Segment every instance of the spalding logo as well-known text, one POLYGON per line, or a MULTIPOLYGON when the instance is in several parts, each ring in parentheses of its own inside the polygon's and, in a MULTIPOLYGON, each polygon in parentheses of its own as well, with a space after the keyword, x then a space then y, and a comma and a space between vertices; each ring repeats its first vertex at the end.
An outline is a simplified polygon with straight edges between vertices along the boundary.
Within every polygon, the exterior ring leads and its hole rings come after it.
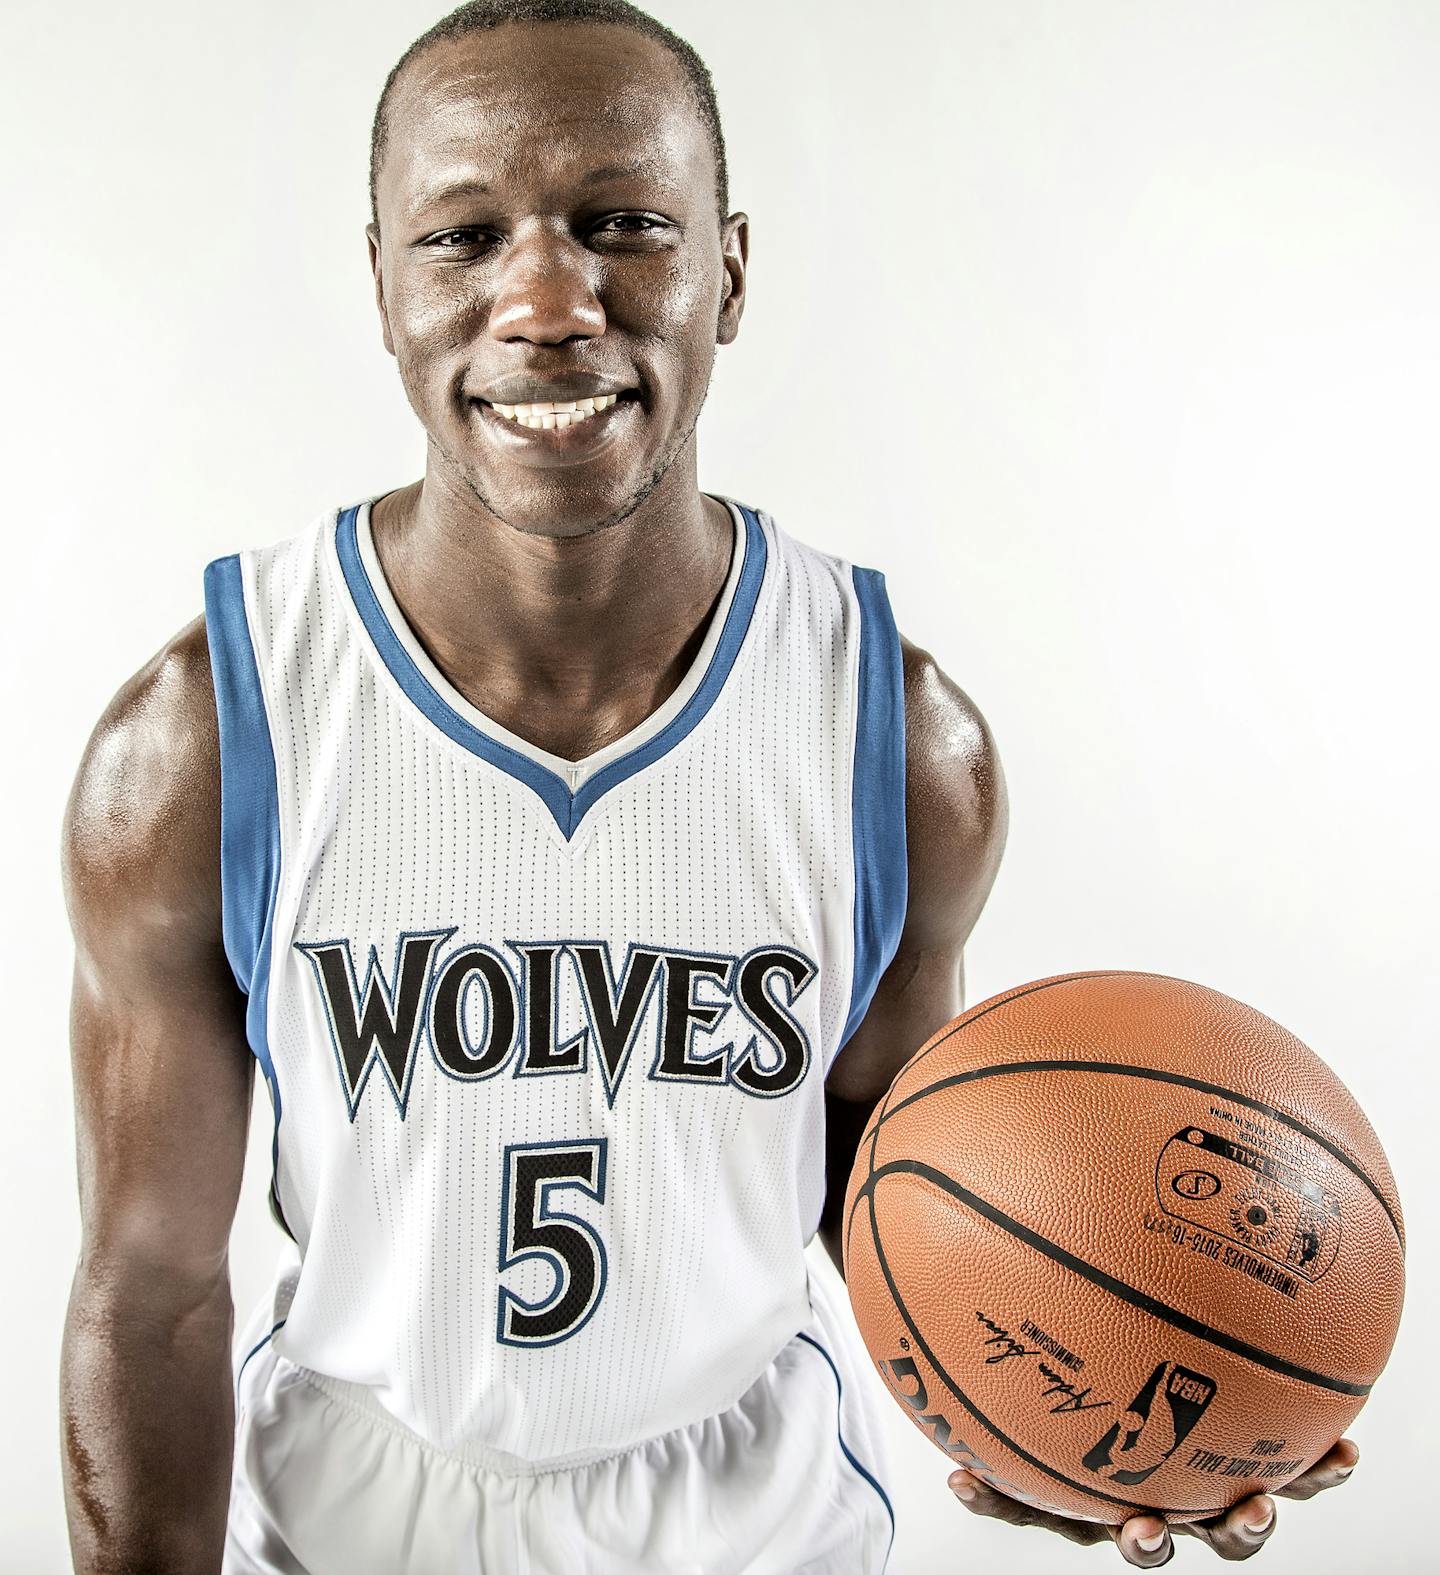
POLYGON ((1209 1171, 1197 1170, 1187 1170, 1177 1174, 1171 1181, 1172 1190, 1180 1196, 1190 1199, 1205 1199, 1214 1196, 1220 1189, 1221 1184, 1219 1178, 1209 1171))

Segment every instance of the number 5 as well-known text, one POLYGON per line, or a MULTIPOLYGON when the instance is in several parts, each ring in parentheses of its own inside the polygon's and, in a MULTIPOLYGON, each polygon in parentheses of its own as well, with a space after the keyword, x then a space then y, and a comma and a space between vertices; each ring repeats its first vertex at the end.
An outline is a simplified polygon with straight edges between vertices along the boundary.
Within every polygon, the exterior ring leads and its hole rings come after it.
POLYGON ((551 1209, 550 1193, 574 1187, 601 1204, 605 1195, 606 1138, 509 1145, 504 1148, 499 1271, 501 1275, 521 1261, 538 1257, 549 1261, 556 1275, 550 1295, 531 1304, 501 1283, 498 1296, 497 1340, 506 1345, 528 1347, 550 1346, 575 1334, 591 1317, 604 1290, 608 1265, 604 1245, 595 1229, 586 1220, 551 1209))

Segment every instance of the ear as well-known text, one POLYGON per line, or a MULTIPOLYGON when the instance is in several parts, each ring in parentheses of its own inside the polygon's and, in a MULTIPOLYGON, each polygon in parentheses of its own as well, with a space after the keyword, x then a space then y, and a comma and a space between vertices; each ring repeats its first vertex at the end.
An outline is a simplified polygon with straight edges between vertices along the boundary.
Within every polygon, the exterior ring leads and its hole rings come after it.
POLYGON ((384 294, 381 241, 379 226, 372 222, 366 225, 365 231, 374 284, 377 307, 381 316, 383 342, 387 352, 394 356, 395 352, 391 334, 384 294))
POLYGON ((717 343, 728 346, 737 336, 744 306, 748 255, 748 217, 742 212, 737 212, 724 221, 721 234, 723 275, 721 304, 717 324, 717 343))

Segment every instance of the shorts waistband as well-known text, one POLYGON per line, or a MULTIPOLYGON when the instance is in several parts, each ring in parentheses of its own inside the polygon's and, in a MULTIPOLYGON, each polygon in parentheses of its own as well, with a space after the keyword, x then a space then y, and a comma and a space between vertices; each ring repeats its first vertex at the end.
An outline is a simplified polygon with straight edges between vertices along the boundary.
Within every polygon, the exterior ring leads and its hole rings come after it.
POLYGON ((279 1356, 297 1376, 335 1402, 361 1415, 365 1420, 388 1431, 431 1456, 446 1459, 501 1477, 535 1477, 584 1469, 629 1454, 655 1441, 651 1438, 617 1448, 577 1452, 535 1461, 472 1441, 452 1449, 442 1448, 408 1427, 383 1406, 370 1387, 307 1368, 279 1356))

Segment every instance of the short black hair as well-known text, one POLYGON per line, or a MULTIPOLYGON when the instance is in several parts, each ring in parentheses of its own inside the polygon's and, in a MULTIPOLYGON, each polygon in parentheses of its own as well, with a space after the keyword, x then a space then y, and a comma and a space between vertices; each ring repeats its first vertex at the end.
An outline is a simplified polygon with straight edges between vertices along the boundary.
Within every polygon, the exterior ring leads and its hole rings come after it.
POLYGON ((369 189, 372 221, 378 226, 377 184, 389 137, 388 113, 393 87, 405 66, 434 42, 456 39, 511 23, 595 23, 619 25, 658 41, 681 64, 712 148, 716 170, 717 204, 721 223, 727 215, 729 203, 727 160, 718 107, 710 72, 692 46, 646 12, 625 0, 470 0, 433 25, 407 48, 390 72, 383 87, 373 121, 370 150, 369 189))

